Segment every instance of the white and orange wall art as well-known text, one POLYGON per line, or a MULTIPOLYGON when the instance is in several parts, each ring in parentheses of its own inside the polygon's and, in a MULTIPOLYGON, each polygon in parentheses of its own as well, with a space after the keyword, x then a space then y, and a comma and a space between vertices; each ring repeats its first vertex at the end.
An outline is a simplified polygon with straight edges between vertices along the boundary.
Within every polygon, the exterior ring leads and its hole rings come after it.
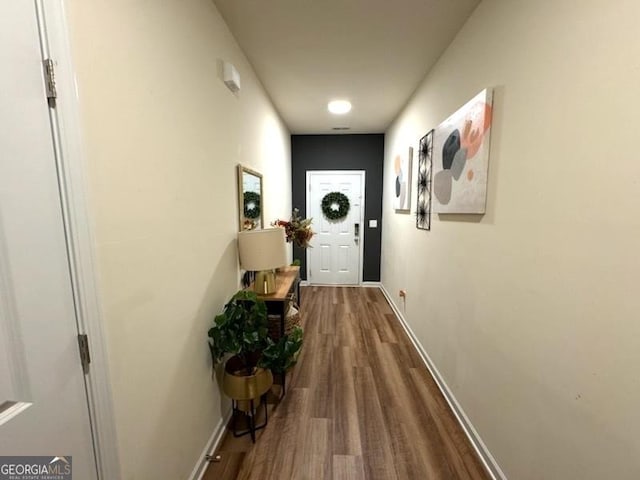
POLYGON ((490 134, 492 122, 492 90, 486 88, 443 122, 435 130, 433 145, 433 212, 444 214, 484 214, 486 205, 490 142, 490 134))
POLYGON ((411 183, 411 172, 413 152, 413 148, 409 147, 407 155, 403 155, 397 154, 394 159, 394 209, 398 211, 403 211, 408 212, 410 209, 411 183))

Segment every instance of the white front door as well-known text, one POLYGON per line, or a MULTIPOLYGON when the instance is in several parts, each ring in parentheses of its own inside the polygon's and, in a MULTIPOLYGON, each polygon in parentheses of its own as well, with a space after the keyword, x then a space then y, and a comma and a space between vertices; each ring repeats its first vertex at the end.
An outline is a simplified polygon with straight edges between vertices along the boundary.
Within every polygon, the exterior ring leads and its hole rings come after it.
POLYGON ((52 130, 45 93, 37 17, 34 1, 2 2, 0 9, 0 57, 3 67, 0 86, 0 456, 21 456, 30 455, 72 458, 73 479, 97 479, 85 383, 77 340, 78 334, 57 171, 52 130))
POLYGON ((313 228, 316 234, 311 241, 312 248, 307 249, 307 278, 311 284, 341 285, 355 285, 361 283, 362 271, 364 196, 364 171, 308 171, 307 176, 307 217, 313 217, 313 228), (343 218, 331 221, 322 213, 322 199, 331 192, 343 193, 349 200, 350 207, 347 215, 343 218))

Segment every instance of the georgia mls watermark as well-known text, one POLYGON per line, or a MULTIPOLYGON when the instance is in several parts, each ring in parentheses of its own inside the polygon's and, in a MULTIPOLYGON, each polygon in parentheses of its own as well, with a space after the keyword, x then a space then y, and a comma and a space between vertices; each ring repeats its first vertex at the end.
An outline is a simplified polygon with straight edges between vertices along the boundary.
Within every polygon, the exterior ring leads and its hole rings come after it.
POLYGON ((72 456, 0 456, 0 480, 72 480, 72 456))

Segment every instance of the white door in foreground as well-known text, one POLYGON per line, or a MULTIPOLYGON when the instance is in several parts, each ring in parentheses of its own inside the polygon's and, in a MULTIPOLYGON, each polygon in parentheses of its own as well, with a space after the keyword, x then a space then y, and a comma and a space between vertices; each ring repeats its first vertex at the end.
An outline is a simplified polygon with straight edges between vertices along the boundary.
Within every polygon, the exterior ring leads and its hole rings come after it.
POLYGON ((84 376, 79 356, 78 335, 62 213, 51 125, 45 91, 35 1, 2 2, 0 9, 0 57, 3 63, 3 73, 0 77, 0 442, 0 456, 50 456, 53 463, 66 462, 71 455, 73 478, 91 480, 97 477, 84 376))
MULTIPOLYGON (((308 171, 307 176, 307 217, 313 217, 313 228, 316 233, 311 242, 312 248, 307 249, 307 278, 311 284, 341 285, 356 285, 361 282, 362 272, 364 193, 364 185, 365 175, 363 171, 308 171), (349 211, 343 219, 331 220, 324 215, 322 209, 322 199, 331 192, 343 193, 349 199, 349 211)), ((339 206, 333 205, 334 210, 339 206)))

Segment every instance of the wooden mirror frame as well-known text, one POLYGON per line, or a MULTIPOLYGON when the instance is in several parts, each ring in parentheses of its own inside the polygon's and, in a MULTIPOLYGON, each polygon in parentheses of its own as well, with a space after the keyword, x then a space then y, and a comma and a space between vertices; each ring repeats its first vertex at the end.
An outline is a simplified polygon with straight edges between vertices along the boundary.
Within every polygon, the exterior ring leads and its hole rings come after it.
MULTIPOLYGON (((239 164, 237 168, 238 184, 238 203, 239 225, 239 230, 241 231, 253 229, 260 229, 264 228, 264 222, 263 183, 262 174, 256 171, 239 164), (259 193, 260 207, 259 216, 253 219, 245 217, 245 204, 244 175, 246 174, 259 178, 259 193)), ((246 190, 250 192, 254 190, 246 190)))

